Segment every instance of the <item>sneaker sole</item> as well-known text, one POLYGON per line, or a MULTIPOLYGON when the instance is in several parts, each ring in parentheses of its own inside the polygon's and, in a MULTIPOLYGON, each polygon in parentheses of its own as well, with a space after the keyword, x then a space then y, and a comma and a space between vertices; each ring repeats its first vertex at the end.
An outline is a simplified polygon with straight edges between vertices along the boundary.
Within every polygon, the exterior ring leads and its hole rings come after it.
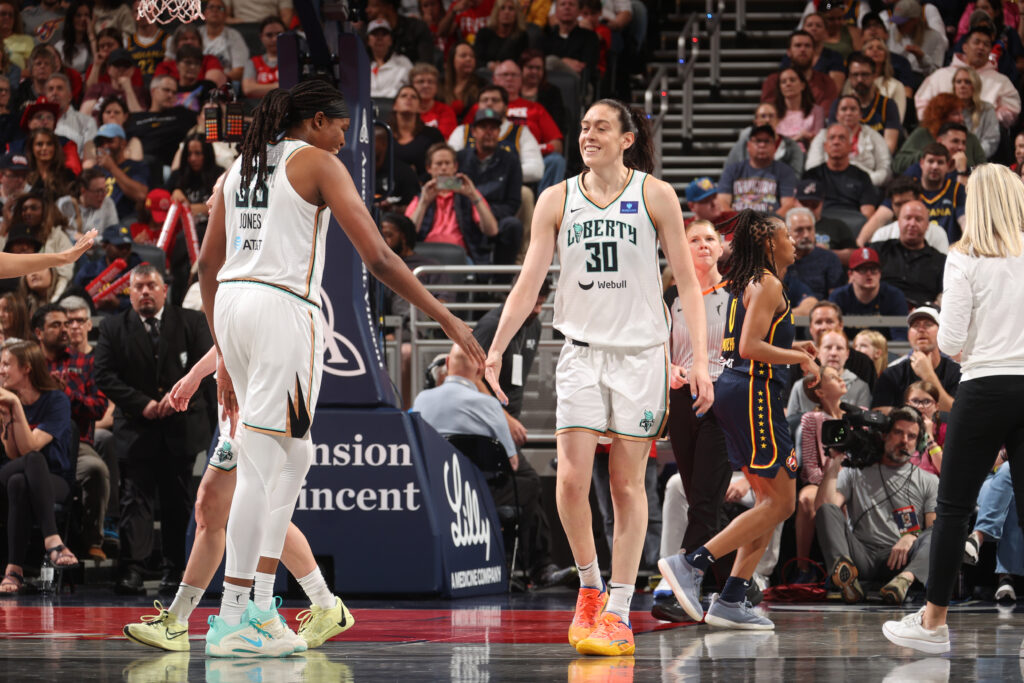
POLYGON ((659 559, 658 563, 658 567, 661 572, 663 577, 672 589, 673 593, 680 605, 689 617, 697 623, 700 623, 705 620, 705 614, 702 606, 699 602, 695 605, 683 591, 676 579, 671 567, 665 559, 659 559))
POLYGON ((210 657, 227 658, 240 658, 251 659, 274 658, 282 658, 294 654, 294 650, 290 649, 281 653, 261 652, 260 653, 243 650, 225 650, 217 646, 212 646, 207 644, 205 650, 205 654, 210 657))
POLYGON ((755 624, 743 622, 736 622, 708 613, 705 617, 705 623, 711 626, 719 628, 759 631, 771 631, 775 629, 774 623, 769 625, 763 624, 755 624))
POLYGON ((844 562, 836 566, 832 574, 832 580, 835 585, 840 591, 845 602, 852 604, 863 601, 865 596, 863 590, 859 585, 858 580, 858 571, 855 565, 850 562, 844 562), (843 577, 844 569, 847 575, 845 579, 843 577))
POLYGON ((882 627, 883 635, 892 643, 898 646, 916 650, 930 654, 942 654, 950 651, 950 644, 948 640, 941 643, 930 641, 926 641, 899 636, 891 632, 887 622, 882 627))
POLYGON ((633 655, 635 651, 635 643, 629 643, 623 646, 615 646, 611 644, 599 643, 592 643, 585 639, 579 642, 576 647, 578 653, 587 655, 610 656, 614 656, 633 655))
POLYGON ((169 641, 177 645, 174 647, 169 647, 163 643, 151 642, 138 637, 131 633, 128 624, 121 630, 127 639, 138 644, 153 648, 171 652, 186 652, 190 651, 190 646, 187 633, 183 635, 183 641, 169 641))
POLYGON ((880 596, 885 604, 897 606, 902 605, 905 600, 906 594, 900 595, 898 590, 884 586, 880 591, 880 596))
POLYGON ((1011 586, 1005 591, 1001 586, 996 592, 994 597, 997 602, 1002 602, 1007 603, 1016 602, 1017 598, 1014 590, 1011 586))

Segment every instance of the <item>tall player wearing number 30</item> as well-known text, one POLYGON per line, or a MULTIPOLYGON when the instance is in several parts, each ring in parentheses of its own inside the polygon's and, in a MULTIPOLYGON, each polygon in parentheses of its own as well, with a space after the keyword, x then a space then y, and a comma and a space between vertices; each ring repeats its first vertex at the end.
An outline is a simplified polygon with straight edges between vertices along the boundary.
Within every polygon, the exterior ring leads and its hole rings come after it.
POLYGON ((628 613, 640 561, 647 519, 644 473, 651 442, 664 431, 669 387, 669 315, 663 301, 658 256, 659 243, 674 271, 688 329, 692 331, 694 359, 690 380, 698 416, 709 411, 713 401, 713 386, 708 374, 704 304, 685 237, 680 202, 670 185, 649 175, 653 161, 647 118, 616 100, 605 99, 594 104, 584 116, 578 143, 587 171, 541 193, 534 215, 530 244, 520 276, 507 301, 487 357, 486 378, 500 399, 505 400, 498 383, 502 353, 533 307, 557 246, 561 271, 555 298, 555 327, 567 337, 556 370, 557 408, 557 508, 582 580, 568 641, 582 654, 631 655, 635 648, 628 613), (610 585, 605 586, 598 566, 588 498, 594 454, 599 438, 612 439, 609 467, 615 524, 610 585))

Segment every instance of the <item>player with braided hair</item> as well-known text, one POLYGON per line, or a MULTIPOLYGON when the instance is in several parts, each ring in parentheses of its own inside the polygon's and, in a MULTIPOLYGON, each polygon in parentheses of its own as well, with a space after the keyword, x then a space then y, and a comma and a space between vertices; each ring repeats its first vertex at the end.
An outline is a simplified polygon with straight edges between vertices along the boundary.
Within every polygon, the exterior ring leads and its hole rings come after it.
POLYGON ((730 298, 722 351, 723 372, 716 385, 715 414, 725 434, 730 459, 735 469, 742 469, 757 499, 754 507, 740 515, 702 547, 659 560, 659 566, 681 606, 691 618, 719 627, 764 630, 774 629, 773 622, 754 611, 745 597, 750 579, 771 538, 774 528, 792 514, 795 504, 795 481, 797 466, 793 444, 784 413, 785 365, 799 364, 815 387, 819 379, 813 342, 794 342, 795 331, 791 309, 780 278, 794 261, 795 247, 782 220, 745 209, 736 216, 727 288, 730 298), (736 549, 732 571, 719 598, 711 601, 706 617, 700 599, 701 582, 711 562, 736 549))

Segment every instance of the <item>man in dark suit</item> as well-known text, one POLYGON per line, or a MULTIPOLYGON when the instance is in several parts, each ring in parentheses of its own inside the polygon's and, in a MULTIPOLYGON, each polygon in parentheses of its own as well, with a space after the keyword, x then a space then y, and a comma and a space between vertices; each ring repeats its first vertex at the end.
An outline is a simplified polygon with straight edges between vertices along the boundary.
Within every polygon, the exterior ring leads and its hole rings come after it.
POLYGON ((152 550, 154 509, 159 499, 164 573, 160 590, 175 590, 185 563, 185 535, 192 503, 190 480, 195 455, 207 447, 212 432, 203 391, 197 392, 185 413, 177 413, 170 405, 168 395, 173 386, 213 345, 205 317, 200 313, 165 304, 167 288, 159 271, 153 265, 143 264, 134 269, 130 283, 131 309, 103 320, 95 353, 95 376, 97 385, 115 404, 113 438, 121 463, 123 490, 121 501, 121 576, 116 591, 127 594, 144 593, 141 568, 152 550))

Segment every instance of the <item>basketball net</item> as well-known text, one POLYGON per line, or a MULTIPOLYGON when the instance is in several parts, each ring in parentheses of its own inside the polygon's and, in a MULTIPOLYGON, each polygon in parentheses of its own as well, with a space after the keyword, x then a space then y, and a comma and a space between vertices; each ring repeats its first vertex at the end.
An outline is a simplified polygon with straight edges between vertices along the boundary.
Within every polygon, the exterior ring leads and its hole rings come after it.
POLYGON ((200 0, 140 0, 138 12, 138 18, 144 17, 151 23, 167 24, 176 21, 184 23, 190 23, 198 19, 205 19, 201 9, 200 0))

